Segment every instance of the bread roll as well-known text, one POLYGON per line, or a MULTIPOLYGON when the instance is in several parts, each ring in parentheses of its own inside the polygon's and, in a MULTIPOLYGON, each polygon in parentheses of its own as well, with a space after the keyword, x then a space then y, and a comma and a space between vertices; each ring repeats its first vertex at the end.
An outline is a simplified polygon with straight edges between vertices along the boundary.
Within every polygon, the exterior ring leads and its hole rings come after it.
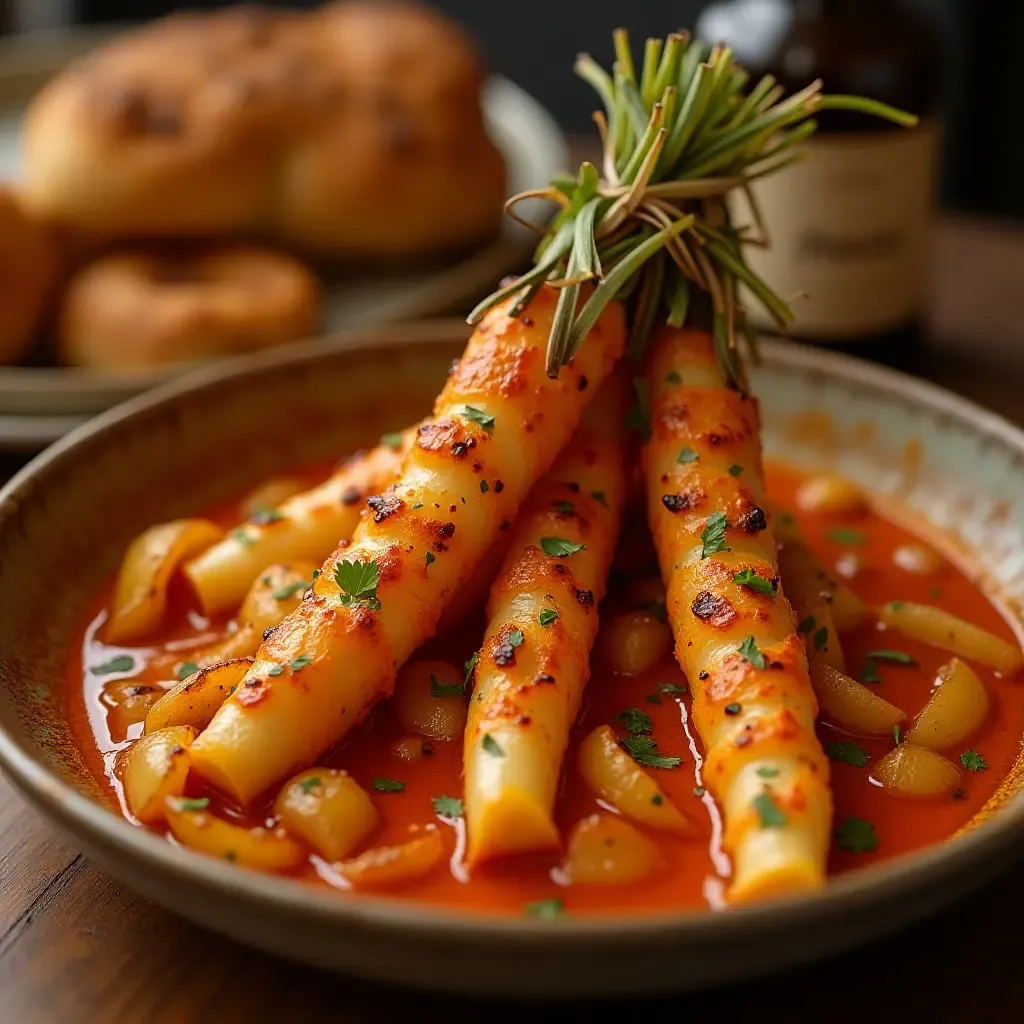
POLYGON ((214 14, 178 14, 123 35, 60 74, 41 91, 27 113, 23 139, 26 200, 35 211, 85 232, 108 237, 259 233, 311 252, 335 256, 414 255, 469 246, 497 228, 505 190, 504 162, 484 128, 480 104, 481 70, 472 45, 454 25, 425 9, 404 3, 350 2, 300 13, 238 7, 214 14))
POLYGON ((107 369, 136 368, 229 355, 311 336, 320 324, 320 285, 310 270, 293 258, 261 247, 236 245, 161 253, 137 250, 103 255, 77 272, 69 282, 61 304, 57 328, 58 350, 64 363, 107 369))
POLYGON ((16 363, 24 356, 36 332, 57 273, 59 262, 55 242, 45 228, 27 216, 13 191, 0 185, 0 364, 16 363))

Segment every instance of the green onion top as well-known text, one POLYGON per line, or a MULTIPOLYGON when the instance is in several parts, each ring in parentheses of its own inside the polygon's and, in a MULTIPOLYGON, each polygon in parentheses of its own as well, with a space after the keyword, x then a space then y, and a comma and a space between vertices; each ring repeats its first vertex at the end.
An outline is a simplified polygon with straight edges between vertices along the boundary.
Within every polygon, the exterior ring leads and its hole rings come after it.
POLYGON ((769 74, 753 84, 725 46, 710 46, 683 33, 648 40, 638 76, 626 30, 614 32, 615 60, 610 74, 588 55, 578 57, 574 70, 597 91, 604 109, 593 114, 603 142, 602 168, 583 162, 577 178, 558 178, 547 188, 513 196, 506 205, 511 216, 519 200, 541 196, 561 208, 538 246, 534 268, 483 301, 468 317, 472 325, 493 305, 513 295, 512 316, 521 315, 545 282, 560 289, 547 349, 547 372, 553 378, 571 358, 607 304, 617 298, 629 303, 629 356, 639 358, 657 321, 679 326, 694 319, 697 304, 709 309, 717 359, 730 385, 745 387, 745 366, 737 339, 742 337, 749 355, 756 359, 755 338, 736 295, 742 284, 783 330, 794 321, 790 308, 746 263, 742 248, 764 238, 754 202, 754 225, 733 225, 725 200, 732 190, 750 191, 751 183, 801 158, 799 147, 816 129, 815 114, 822 109, 854 109, 910 127, 917 118, 864 97, 823 95, 820 80, 789 97, 769 74), (580 287, 591 280, 596 285, 580 306, 580 287), (694 291, 707 297, 694 304, 694 291))

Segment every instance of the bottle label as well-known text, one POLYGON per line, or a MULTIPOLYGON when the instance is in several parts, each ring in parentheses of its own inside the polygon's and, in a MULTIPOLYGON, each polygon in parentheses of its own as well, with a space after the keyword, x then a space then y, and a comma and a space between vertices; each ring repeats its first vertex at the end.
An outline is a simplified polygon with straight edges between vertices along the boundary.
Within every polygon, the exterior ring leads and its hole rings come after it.
MULTIPOLYGON (((752 186, 770 247, 746 246, 746 261, 778 295, 791 304, 796 319, 791 333, 839 342, 905 325, 920 311, 927 282, 928 237, 933 207, 939 131, 936 124, 922 123, 913 130, 858 134, 823 135, 809 143, 805 160, 757 182, 752 186)), ((738 193, 729 202, 735 226, 756 224, 747 196, 738 193)), ((774 324, 751 295, 744 295, 752 323, 762 328, 774 324)))

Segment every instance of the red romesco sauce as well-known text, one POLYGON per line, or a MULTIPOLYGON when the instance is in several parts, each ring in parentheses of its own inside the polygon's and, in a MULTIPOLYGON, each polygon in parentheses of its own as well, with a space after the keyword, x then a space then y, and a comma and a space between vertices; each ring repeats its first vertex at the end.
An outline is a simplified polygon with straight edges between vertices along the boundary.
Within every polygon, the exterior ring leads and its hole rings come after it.
MULTIPOLYGON (((641 882, 622 886, 564 885, 558 881, 559 854, 525 856, 467 871, 462 867, 463 823, 439 820, 431 803, 438 795, 462 796, 462 743, 432 743, 433 754, 413 765, 397 759, 389 748, 402 734, 387 703, 378 707, 365 724, 317 762, 320 766, 344 768, 372 795, 383 821, 369 845, 403 842, 411 825, 438 823, 451 854, 450 862, 426 878, 386 893, 389 897, 480 912, 520 914, 527 903, 558 898, 570 913, 662 914, 686 908, 721 907, 730 864, 720 847, 720 820, 714 802, 700 787, 701 743, 690 724, 690 697, 662 694, 659 684, 685 685, 686 680, 670 655, 652 671, 637 677, 618 676, 595 656, 582 710, 565 760, 556 813, 564 837, 576 822, 602 808, 583 783, 576 766, 578 744, 594 727, 608 722, 623 736, 615 718, 626 708, 640 708, 650 716, 659 753, 682 757, 682 764, 674 770, 649 769, 662 789, 701 828, 698 837, 684 840, 651 833, 662 853, 659 870, 641 882), (406 784, 402 793, 374 793, 373 778, 395 778, 406 784)), ((834 842, 828 869, 836 875, 943 841, 967 823, 991 797, 1019 755, 1024 728, 1024 678, 1005 679, 983 666, 973 665, 992 697, 991 715, 968 745, 987 761, 987 770, 963 773, 959 788, 947 798, 912 800, 891 796, 872 781, 871 768, 832 762, 836 824, 851 816, 872 823, 879 842, 874 853, 844 853, 834 842)), ((918 601, 940 606, 1012 642, 1020 642, 1005 616, 961 568, 944 559, 938 571, 918 576, 895 565, 893 554, 899 546, 923 542, 902 526, 873 512, 852 519, 801 512, 798 517, 802 534, 827 568, 857 569, 847 584, 869 605, 894 600, 918 601)), ((125 651, 105 647, 97 637, 111 595, 100 596, 68 663, 68 711, 75 736, 94 772, 129 819, 114 770, 116 754, 143 731, 139 723, 121 743, 111 737, 102 690, 119 675, 96 675, 87 670, 125 651)), ((842 638, 849 674, 857 676, 869 650, 893 647, 914 657, 916 666, 877 662, 881 680, 872 689, 912 717, 925 705, 946 653, 883 631, 873 621, 842 638)), ((226 634, 228 622, 208 622, 199 616, 183 583, 172 587, 169 620, 163 632, 133 654, 136 666, 123 677, 168 686, 168 651, 181 659, 226 634)), ((630 608, 624 592, 630 580, 651 572, 652 548, 642 531, 627 531, 602 617, 630 608)), ((461 665, 477 648, 484 626, 482 619, 431 641, 422 652, 461 665)), ((241 823, 262 824, 271 815, 272 793, 246 813, 194 778, 186 795, 210 797, 210 811, 241 823)), ((781 465, 768 465, 768 488, 777 509, 793 509, 802 475, 781 465)), ((818 731, 824 745, 839 740, 855 741, 874 761, 892 747, 894 741, 852 737, 823 722, 818 731)), ((329 867, 313 855, 299 874, 328 893, 333 884, 329 867)), ((237 505, 229 505, 207 514, 227 527, 239 519, 237 505)), ((367 898, 348 891, 333 898, 367 898)))

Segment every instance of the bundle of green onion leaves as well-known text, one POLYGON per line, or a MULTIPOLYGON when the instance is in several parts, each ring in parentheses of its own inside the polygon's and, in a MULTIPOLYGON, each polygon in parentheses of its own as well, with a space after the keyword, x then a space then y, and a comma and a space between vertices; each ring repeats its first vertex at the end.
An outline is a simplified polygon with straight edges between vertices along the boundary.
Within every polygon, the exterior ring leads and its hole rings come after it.
POLYGON ((583 162, 577 178, 556 179, 546 188, 514 195, 505 206, 512 217, 518 201, 543 197, 561 208, 549 226, 537 226, 543 235, 531 270, 485 299, 468 317, 474 325, 492 305, 514 295, 513 314, 520 315, 545 283, 561 289, 547 349, 547 372, 553 377, 569 361, 607 304, 616 298, 627 302, 630 323, 629 356, 639 358, 656 323, 682 326, 693 311, 695 294, 704 293, 719 362, 730 385, 745 388, 745 362, 738 343, 755 359, 757 341, 739 297, 739 285, 762 305, 783 332, 793 321, 792 309, 745 262, 744 247, 764 243, 764 232, 751 184, 803 157, 800 145, 816 130, 815 113, 827 109, 857 110, 908 127, 916 118, 884 104, 858 96, 824 95, 819 80, 789 97, 769 74, 753 84, 725 46, 709 46, 682 33, 647 41, 639 76, 625 29, 614 32, 615 61, 610 74, 588 55, 578 57, 574 70, 597 91, 604 108, 593 115, 603 143, 602 167, 583 162), (726 199, 733 189, 746 192, 754 224, 732 224, 726 199), (581 305, 581 287, 593 283, 581 305))

